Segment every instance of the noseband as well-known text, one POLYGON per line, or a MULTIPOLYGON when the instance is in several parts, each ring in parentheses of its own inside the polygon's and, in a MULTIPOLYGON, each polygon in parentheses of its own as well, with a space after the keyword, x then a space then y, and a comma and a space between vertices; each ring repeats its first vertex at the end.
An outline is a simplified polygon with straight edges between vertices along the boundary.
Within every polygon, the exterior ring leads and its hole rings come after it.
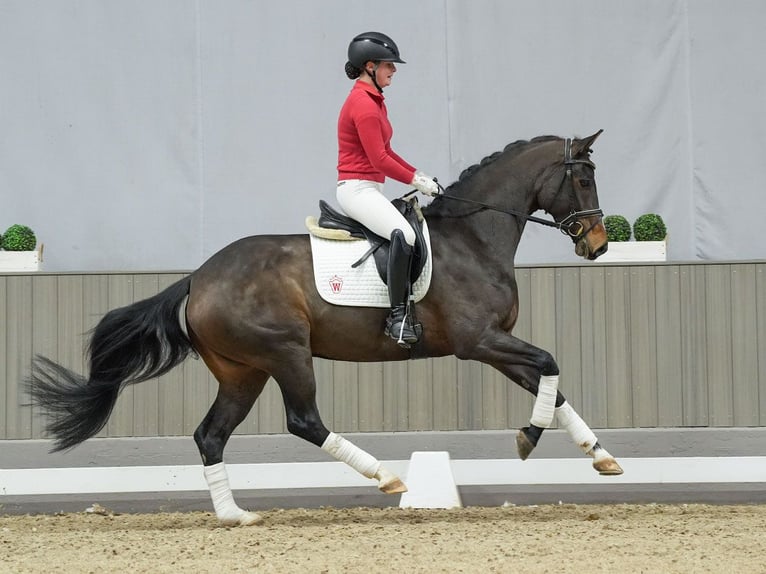
MULTIPOLYGON (((478 201, 446 194, 445 189, 436 181, 441 193, 437 196, 476 205, 483 209, 487 209, 519 217, 538 224, 559 229, 562 233, 569 236, 575 241, 584 238, 598 223, 603 216, 603 211, 599 209, 583 210, 577 211, 572 208, 571 213, 560 221, 552 221, 536 217, 520 211, 500 208, 478 201), (599 216, 596 222, 586 229, 579 219, 591 216, 599 216)), ((588 165, 595 170, 595 164, 589 160, 573 159, 572 154, 572 138, 566 138, 564 146, 564 164, 566 168, 565 175, 551 204, 555 203, 563 188, 566 181, 570 180, 570 202, 573 206, 576 200, 572 178, 572 166, 576 164, 583 164, 588 165)), ((417 192, 414 191, 405 195, 405 199, 417 192)), ((549 209, 544 210, 550 213, 549 209)))

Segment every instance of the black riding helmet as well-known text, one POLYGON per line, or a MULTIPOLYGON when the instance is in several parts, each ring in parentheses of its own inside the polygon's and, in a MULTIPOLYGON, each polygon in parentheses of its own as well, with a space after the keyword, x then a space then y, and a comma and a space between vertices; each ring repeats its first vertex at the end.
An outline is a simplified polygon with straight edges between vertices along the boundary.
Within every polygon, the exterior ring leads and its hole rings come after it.
POLYGON ((358 68, 363 69, 364 65, 367 61, 388 61, 398 63, 405 63, 400 57, 399 51, 397 46, 391 38, 384 34, 376 32, 365 32, 354 37, 351 42, 348 49, 348 59, 351 64, 358 68))
POLYGON ((375 75, 379 62, 384 61, 399 63, 405 63, 400 57, 398 48, 393 40, 385 34, 374 32, 367 32, 358 35, 352 39, 348 49, 348 61, 346 65, 346 74, 351 79, 356 79, 364 68, 365 62, 374 61, 374 71, 370 75, 375 86, 379 92, 383 92, 376 80, 375 75))

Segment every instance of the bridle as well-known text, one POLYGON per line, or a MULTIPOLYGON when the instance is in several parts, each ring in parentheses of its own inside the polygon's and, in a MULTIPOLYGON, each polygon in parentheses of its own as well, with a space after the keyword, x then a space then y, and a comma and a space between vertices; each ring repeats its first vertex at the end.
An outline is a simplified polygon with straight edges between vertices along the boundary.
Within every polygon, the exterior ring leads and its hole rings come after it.
MULTIPOLYGON (((568 235, 574 239, 580 239, 585 237, 601 220, 604 212, 600 209, 594 209, 577 211, 571 206, 570 214, 558 222, 558 227, 563 233, 568 235), (586 229, 579 219, 591 216, 598 216, 596 222, 586 229)), ((579 164, 589 165, 595 172, 595 164, 589 160, 585 159, 574 159, 572 156, 572 142, 571 138, 566 138, 564 145, 564 164, 566 168, 564 177, 550 205, 554 204, 566 181, 570 180, 570 206, 574 205, 576 200, 572 171, 572 165, 579 164)), ((548 209, 545 210, 550 213, 548 209)))
MULTIPOLYGON (((502 208, 474 200, 446 194, 446 190, 437 182, 438 188, 442 191, 437 197, 454 200, 479 206, 482 209, 486 209, 519 217, 531 222, 558 229, 564 234, 569 236, 575 241, 582 239, 600 222, 604 212, 600 209, 581 210, 577 211, 572 207, 570 213, 560 221, 553 221, 536 217, 520 211, 502 208), (598 216, 597 222, 586 228, 578 219, 592 216, 598 216)), ((566 181, 570 180, 570 204, 574 207, 575 199, 574 184, 572 180, 572 166, 576 164, 585 164, 595 170, 595 164, 589 160, 577 159, 572 158, 572 138, 567 138, 564 143, 564 164, 566 168, 564 176, 560 185, 549 206, 553 205, 563 189, 566 181)), ((546 212, 550 213, 549 209, 544 208, 546 212)))

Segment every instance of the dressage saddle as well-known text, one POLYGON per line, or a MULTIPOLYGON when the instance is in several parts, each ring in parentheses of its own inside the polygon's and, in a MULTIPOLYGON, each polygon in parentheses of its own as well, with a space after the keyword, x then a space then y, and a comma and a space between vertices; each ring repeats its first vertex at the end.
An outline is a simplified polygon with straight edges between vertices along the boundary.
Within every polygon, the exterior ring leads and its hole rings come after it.
MULTIPOLYGON (((354 237, 367 240, 371 248, 358 260, 352 266, 356 268, 372 255, 375 261, 378 274, 383 282, 387 284, 387 270, 390 248, 390 239, 379 236, 359 222, 337 211, 324 200, 319 200, 320 214, 318 225, 323 228, 348 231, 354 237)), ((412 202, 397 198, 391 202, 404 217, 412 227, 416 236, 410 278, 410 282, 414 283, 420 275, 425 265, 428 256, 426 242, 423 234, 422 223, 412 202)))

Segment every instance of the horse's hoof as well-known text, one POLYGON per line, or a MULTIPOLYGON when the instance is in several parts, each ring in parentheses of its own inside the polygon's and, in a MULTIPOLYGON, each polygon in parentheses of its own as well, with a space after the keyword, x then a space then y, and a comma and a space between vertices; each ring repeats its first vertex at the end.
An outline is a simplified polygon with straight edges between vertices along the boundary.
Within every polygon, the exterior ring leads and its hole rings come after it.
POLYGON ((380 484, 378 488, 385 494, 398 494, 403 493, 408 491, 408 489, 404 483, 398 478, 394 478, 393 480, 384 484, 380 484))
POLYGON ((534 449, 536 445, 530 441, 523 429, 517 433, 516 438, 516 444, 518 453, 521 460, 526 460, 531 453, 534 449))
POLYGON ((236 516, 218 517, 222 525, 230 527, 255 525, 261 523, 263 520, 259 514, 247 511, 243 511, 236 516))
POLYGON ((407 488, 400 478, 381 465, 380 465, 377 471, 373 477, 378 480, 378 486, 379 490, 386 494, 395 494, 407 492, 407 488))
POLYGON ((238 523, 241 526, 249 526, 259 524, 263 522, 262 518, 259 514, 247 511, 245 511, 240 517, 238 523))
POLYGON ((623 474, 623 470, 614 458, 609 457, 593 462, 594 469, 598 471, 600 475, 607 476, 614 476, 623 474))

